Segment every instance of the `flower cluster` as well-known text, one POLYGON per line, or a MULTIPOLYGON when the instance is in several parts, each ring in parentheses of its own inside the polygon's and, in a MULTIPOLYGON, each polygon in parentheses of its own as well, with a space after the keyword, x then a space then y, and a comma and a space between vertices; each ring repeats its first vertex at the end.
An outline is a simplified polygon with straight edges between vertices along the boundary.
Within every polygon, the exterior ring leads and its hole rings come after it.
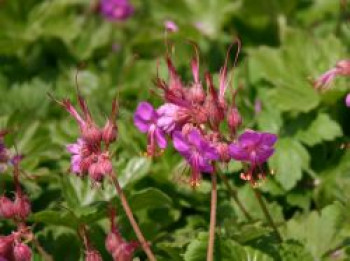
POLYGON ((129 0, 101 0, 100 7, 101 12, 103 16, 112 21, 123 21, 127 19, 134 14, 134 7, 130 4, 129 0))
POLYGON ((78 96, 79 104, 82 112, 81 116, 68 99, 60 103, 74 118, 77 122, 79 126, 81 135, 78 139, 76 143, 67 145, 67 150, 72 154, 71 161, 71 171, 81 177, 88 175, 93 182, 96 183, 101 182, 105 175, 112 173, 112 165, 108 149, 110 144, 117 140, 117 132, 116 117, 118 108, 116 100, 113 101, 111 114, 103 128, 99 128, 92 118, 91 114, 84 99, 80 96, 78 96))
POLYGON ((32 251, 24 242, 32 240, 32 234, 28 227, 26 226, 25 221, 31 212, 31 205, 29 199, 23 192, 20 185, 19 180, 19 176, 20 172, 19 170, 20 156, 15 156, 15 160, 13 161, 14 169, 13 174, 13 178, 15 185, 16 189, 15 194, 15 199, 13 200, 9 198, 4 195, 0 196, 0 218, 3 218, 13 220, 17 225, 17 230, 13 232, 9 236, 4 236, 0 235, 0 258, 3 258, 4 260, 25 261, 31 261, 32 251))
MULTIPOLYGON (((335 78, 335 77, 340 76, 350 76, 350 61, 349 59, 345 59, 337 62, 335 66, 327 71, 321 75, 314 81, 313 85, 315 89, 320 90, 326 90, 330 88, 331 84, 335 78)), ((346 96, 345 101, 346 107, 350 107, 350 93, 346 96)))
POLYGON ((31 261, 32 256, 32 252, 28 245, 24 244, 23 241, 28 240, 31 236, 31 234, 26 227, 23 227, 18 229, 18 230, 7 236, 0 236, 0 260, 5 260, 5 261, 9 260, 20 261, 31 261))
POLYGON ((107 236, 105 242, 105 246, 107 250, 112 256, 114 261, 130 261, 132 260, 134 251, 140 246, 139 242, 135 241, 128 242, 122 238, 122 237, 116 226, 114 221, 115 217, 114 211, 112 209, 110 220, 111 218, 111 230, 107 236))
MULTIPOLYGON (((200 179, 201 173, 212 173, 214 169, 214 162, 228 163, 232 159, 250 163, 250 167, 245 175, 241 175, 254 184, 257 177, 256 171, 262 172, 260 167, 273 154, 274 150, 273 146, 277 139, 276 135, 268 133, 263 133, 247 129, 237 140, 237 133, 242 124, 242 117, 235 103, 235 97, 238 91, 233 91, 231 105, 225 100, 225 93, 229 85, 227 70, 227 57, 219 75, 219 89, 215 88, 212 77, 209 73, 205 73, 206 90, 201 82, 199 74, 199 62, 198 53, 196 48, 197 55, 192 59, 191 63, 193 82, 187 85, 183 83, 170 58, 166 59, 169 75, 168 82, 158 77, 156 82, 157 86, 162 92, 165 103, 157 109, 147 102, 141 102, 136 109, 134 116, 134 123, 140 131, 148 135, 147 156, 158 156, 167 146, 167 138, 171 139, 175 148, 186 160, 191 167, 192 173, 190 182, 192 186, 197 186, 200 179), (226 125, 229 133, 223 133, 221 125, 226 125)), ((231 47, 227 53, 228 58, 231 47)))

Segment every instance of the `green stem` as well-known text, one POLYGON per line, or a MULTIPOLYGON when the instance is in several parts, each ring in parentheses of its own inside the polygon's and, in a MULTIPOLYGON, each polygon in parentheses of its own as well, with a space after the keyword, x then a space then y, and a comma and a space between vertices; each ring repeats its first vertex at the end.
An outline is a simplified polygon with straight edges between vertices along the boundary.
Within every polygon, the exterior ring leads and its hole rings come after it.
POLYGON ((129 205, 122 189, 116 177, 115 173, 112 172, 110 176, 121 201, 122 205, 132 227, 141 245, 149 260, 150 261, 156 261, 156 259, 140 229, 134 217, 131 209, 129 205))
POLYGON ((233 199, 246 218, 247 220, 252 221, 253 219, 244 206, 238 197, 237 192, 231 185, 229 182, 229 181, 225 175, 218 174, 223 181, 230 195, 233 199))
POLYGON ((272 218, 264 201, 263 200, 259 191, 253 187, 252 188, 262 210, 268 222, 273 229, 279 241, 281 242, 283 241, 281 236, 272 218))
POLYGON ((215 172, 211 174, 212 184, 211 200, 210 215, 210 216, 209 237, 207 255, 207 261, 213 261, 214 250, 215 236, 216 218, 217 198, 217 179, 216 174, 215 172))

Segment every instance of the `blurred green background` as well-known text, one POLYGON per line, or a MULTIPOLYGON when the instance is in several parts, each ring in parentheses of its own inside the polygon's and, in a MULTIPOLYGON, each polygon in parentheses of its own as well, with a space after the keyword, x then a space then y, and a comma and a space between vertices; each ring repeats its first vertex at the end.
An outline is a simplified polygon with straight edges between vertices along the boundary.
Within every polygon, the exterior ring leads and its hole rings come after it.
MULTIPOLYGON (((167 50, 166 41, 174 46, 169 50, 184 81, 191 81, 190 60, 194 53, 189 40, 197 43, 200 50, 200 72, 210 71, 216 76, 224 62, 227 48, 237 37, 241 39, 243 48, 234 74, 234 86, 243 85, 237 102, 247 127, 279 134, 276 153, 268 164, 277 173, 259 186, 285 240, 281 245, 277 242, 254 198, 250 187, 239 179, 240 164, 234 162, 222 171, 238 191, 238 195, 255 220, 251 222, 247 221, 231 199, 224 184, 219 183, 218 227, 215 260, 350 260, 350 196, 350 151, 340 147, 350 141, 350 111, 344 104, 344 98, 349 89, 349 79, 338 78, 329 92, 317 93, 312 87, 311 81, 330 68, 340 59, 349 58, 350 36, 350 5, 347 1, 327 0, 154 0, 150 1, 132 0, 135 14, 123 22, 109 22, 93 7, 94 3, 88 0, 0 0, 0 127, 14 130, 5 140, 9 146, 15 144, 19 152, 25 155, 22 167, 27 173, 22 182, 32 201, 34 213, 31 217, 35 232, 43 246, 56 260, 75 261, 83 257, 82 244, 76 234, 78 223, 88 223, 91 241, 103 254, 105 260, 111 260, 104 248, 104 238, 108 229, 106 206, 110 200, 119 204, 112 188, 107 183, 100 189, 91 189, 91 184, 68 173, 69 157, 64 146, 77 138, 78 128, 68 114, 46 96, 48 92, 58 99, 69 98, 75 101, 75 75, 79 67, 78 83, 98 123, 102 125, 109 113, 112 99, 117 95, 120 106, 118 143, 112 148, 115 152, 114 165, 141 227, 150 241, 159 260, 205 260, 209 214, 210 184, 206 176, 197 191, 190 188, 181 158, 170 148, 160 157, 152 160, 141 156, 146 146, 146 138, 133 125, 132 116, 138 102, 144 100, 160 105, 161 99, 152 93, 158 62, 161 76, 167 77, 164 59, 167 50), (166 32, 164 24, 168 19, 174 21, 179 27, 178 32, 166 32), (255 101, 262 101, 262 111, 256 115, 254 108, 255 101)), ((125 238, 135 238, 121 208, 118 208, 118 222, 125 238)), ((0 175, 1 190, 12 191, 10 172, 0 175)), ((1 235, 13 230, 13 224, 0 220, 1 235)), ((135 256, 146 259, 141 250, 135 256)), ((35 254, 34 260, 41 260, 39 255, 35 254)), ((230 69, 234 59, 232 54, 230 69)))

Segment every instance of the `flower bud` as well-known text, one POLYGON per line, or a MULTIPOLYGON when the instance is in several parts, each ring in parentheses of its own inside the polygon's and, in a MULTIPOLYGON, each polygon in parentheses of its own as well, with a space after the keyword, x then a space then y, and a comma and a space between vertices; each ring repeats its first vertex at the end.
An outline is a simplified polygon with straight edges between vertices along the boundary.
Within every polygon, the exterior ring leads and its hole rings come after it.
POLYGON ((120 245, 123 241, 123 240, 120 235, 118 231, 114 229, 114 230, 109 233, 106 238, 105 242, 105 246, 108 252, 112 254, 120 245))
POLYGON ((134 251, 139 247, 139 243, 137 242, 127 242, 123 241, 119 246, 117 249, 116 248, 112 254, 113 258, 114 261, 132 261, 134 251))
POLYGON ((227 119, 228 125, 232 133, 235 134, 238 128, 242 123, 242 118, 236 107, 232 107, 228 110, 227 119))
POLYGON ((115 141, 117 137, 117 131, 118 131, 117 127, 111 120, 107 120, 107 121, 102 131, 102 140, 107 144, 109 144, 115 141))
POLYGON ((93 123, 91 124, 85 124, 83 128, 82 129, 82 136, 83 138, 86 142, 92 144, 101 142, 102 134, 99 128, 93 123))
POLYGON ((226 143, 220 142, 215 146, 220 158, 220 161, 228 163, 231 159, 229 152, 229 147, 226 143))
POLYGON ((93 163, 89 168, 89 177, 95 182, 101 182, 104 176, 104 173, 101 168, 99 163, 93 163))
POLYGON ((337 62, 336 67, 337 70, 339 75, 350 75, 350 59, 346 60, 346 59, 342 60, 341 60, 337 62))
POLYGON ((88 250, 86 253, 85 261, 103 261, 103 260, 100 254, 97 250, 88 250))
POLYGON ((14 215, 18 218, 21 219, 26 219, 30 213, 31 211, 31 205, 29 200, 27 196, 25 195, 18 195, 17 193, 13 206, 14 215))
POLYGON ((196 103, 200 103, 204 102, 206 96, 202 86, 200 83, 195 83, 189 90, 189 97, 190 101, 196 103))
POLYGON ((12 218, 14 215, 14 205, 12 201, 8 198, 5 196, 1 196, 0 199, 0 217, 8 218, 12 218))
POLYGON ((10 236, 0 236, 0 257, 4 257, 7 258, 7 257, 12 255, 13 245, 14 240, 14 236, 12 235, 8 235, 10 236))
POLYGON ((25 244, 21 243, 16 243, 13 250, 14 256, 16 261, 31 261, 32 253, 31 249, 25 244))

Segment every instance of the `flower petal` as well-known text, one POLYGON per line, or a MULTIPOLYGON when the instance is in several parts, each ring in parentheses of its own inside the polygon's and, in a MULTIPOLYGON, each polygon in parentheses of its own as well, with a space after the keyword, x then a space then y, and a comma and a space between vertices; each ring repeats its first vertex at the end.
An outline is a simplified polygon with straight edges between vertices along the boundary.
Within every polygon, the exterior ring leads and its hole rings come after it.
POLYGON ((166 148, 167 144, 167 142, 164 131, 159 128, 156 128, 155 132, 155 136, 157 144, 158 144, 159 148, 163 149, 166 148))
POLYGON ((190 148, 181 131, 175 131, 172 136, 173 142, 175 149, 181 153, 188 153, 190 149, 190 148))

